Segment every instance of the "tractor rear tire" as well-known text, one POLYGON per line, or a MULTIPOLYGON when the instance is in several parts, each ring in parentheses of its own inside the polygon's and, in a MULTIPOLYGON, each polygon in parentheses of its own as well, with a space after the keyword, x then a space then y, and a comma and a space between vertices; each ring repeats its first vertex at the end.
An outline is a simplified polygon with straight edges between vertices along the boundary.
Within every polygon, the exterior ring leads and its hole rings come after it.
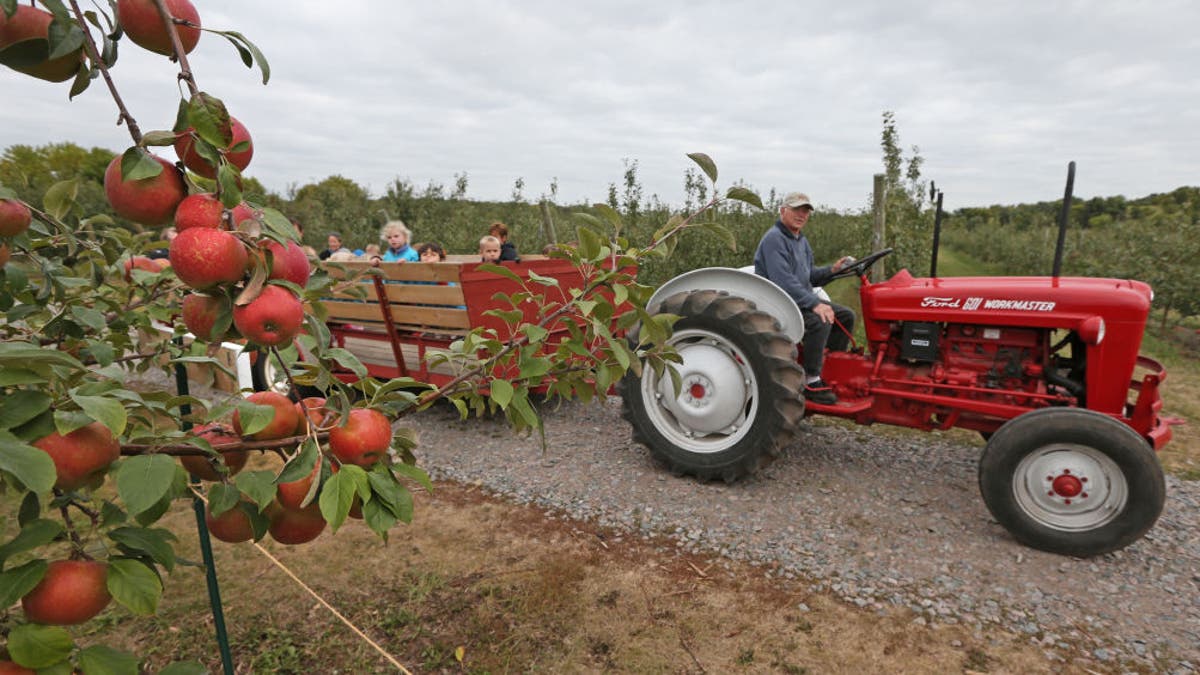
POLYGON ((677 293, 665 299, 657 311, 681 316, 669 341, 684 361, 674 365, 683 380, 680 394, 676 398, 672 379, 666 371, 661 378, 647 365, 639 376, 631 371, 619 383, 624 418, 633 426, 633 439, 648 447, 653 457, 677 474, 733 482, 775 460, 803 417, 803 369, 796 363, 797 346, 782 333, 777 319, 757 309, 753 302, 718 291, 700 290, 677 293))
POLYGON ((1120 549, 1137 540, 1154 525, 1165 503, 1165 484, 1162 469, 1150 445, 1126 424, 1097 412, 1074 408, 1048 408, 1026 413, 1005 423, 988 441, 980 461, 978 475, 982 498, 995 519, 1022 543, 1036 549, 1084 558, 1120 549))

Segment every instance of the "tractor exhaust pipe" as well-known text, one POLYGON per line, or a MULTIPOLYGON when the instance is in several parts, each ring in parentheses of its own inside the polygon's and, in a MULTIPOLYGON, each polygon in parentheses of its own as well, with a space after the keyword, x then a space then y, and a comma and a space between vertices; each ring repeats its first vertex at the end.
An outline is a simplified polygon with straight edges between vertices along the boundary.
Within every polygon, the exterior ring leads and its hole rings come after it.
POLYGON ((1058 234, 1052 270, 1052 278, 1060 277, 1066 232, 1071 207, 1075 169, 1075 161, 1070 161, 1068 165, 1068 173, 1060 217, 1058 234))
MULTIPOLYGON (((936 197, 936 207, 931 258, 930 273, 930 278, 937 278, 937 266, 940 243, 940 235, 943 212, 943 193, 937 190, 936 197)), ((933 192, 932 181, 931 183, 931 192, 933 192)))

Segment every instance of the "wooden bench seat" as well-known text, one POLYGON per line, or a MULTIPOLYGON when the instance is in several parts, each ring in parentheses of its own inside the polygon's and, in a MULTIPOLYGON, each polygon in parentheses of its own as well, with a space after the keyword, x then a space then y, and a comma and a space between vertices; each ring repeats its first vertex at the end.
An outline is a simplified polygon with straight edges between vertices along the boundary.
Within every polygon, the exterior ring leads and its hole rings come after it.
MULTIPOLYGON (((336 344, 356 355, 374 377, 410 376, 428 382, 444 381, 458 374, 454 364, 442 363, 431 365, 429 357, 439 349, 444 349, 475 327, 484 325, 503 332, 502 322, 484 313, 497 305, 491 298, 496 291, 512 292, 518 289, 512 281, 494 273, 478 270, 479 258, 472 256, 451 256, 451 261, 436 263, 391 263, 349 262, 323 266, 332 277, 343 281, 364 274, 352 289, 343 287, 322 302, 327 312, 327 323, 336 344)), ((568 278, 579 275, 569 264, 535 254, 510 267, 518 275, 524 277, 532 270, 568 278)))

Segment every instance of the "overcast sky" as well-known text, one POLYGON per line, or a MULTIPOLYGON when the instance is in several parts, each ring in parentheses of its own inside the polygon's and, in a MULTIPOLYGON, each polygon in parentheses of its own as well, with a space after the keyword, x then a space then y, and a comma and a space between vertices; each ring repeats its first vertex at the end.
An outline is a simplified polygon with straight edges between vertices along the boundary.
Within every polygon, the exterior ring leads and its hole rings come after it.
MULTIPOLYGON (((200 88, 221 97, 254 136, 255 156, 247 172, 278 192, 339 173, 379 196, 396 177, 451 186, 457 172, 469 175, 468 198, 507 199, 520 176, 526 198, 537 198, 557 178, 560 202, 604 199, 608 183, 620 183, 625 159, 637 161, 645 192, 681 205, 688 152, 707 152, 718 162, 721 189, 739 179, 760 192, 805 190, 819 206, 854 210, 868 205, 873 173, 881 172, 881 113, 894 110, 906 157, 915 144, 924 158, 923 176, 945 191, 947 208, 1061 198, 1068 160, 1077 161, 1076 195, 1138 197, 1200 182, 1200 3, 1195 0, 940 2, 901 0, 810 2, 458 2, 193 0, 206 27, 239 30, 266 52, 273 76, 265 88, 222 37, 205 33, 191 57, 200 88)), ((69 104, 66 84, 45 84, 0 67, 0 146, 68 141, 120 151, 131 142, 101 81, 69 104)), ((124 41, 114 79, 143 130, 170 128, 180 94, 171 62, 124 41)))

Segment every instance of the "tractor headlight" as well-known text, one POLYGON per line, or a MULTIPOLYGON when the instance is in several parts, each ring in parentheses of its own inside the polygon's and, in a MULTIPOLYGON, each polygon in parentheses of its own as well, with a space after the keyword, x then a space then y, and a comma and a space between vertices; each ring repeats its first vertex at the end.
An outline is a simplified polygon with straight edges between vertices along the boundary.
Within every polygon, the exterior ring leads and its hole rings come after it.
POLYGON ((1104 319, 1099 316, 1093 316, 1083 321, 1079 326, 1078 333, 1081 339, 1085 342, 1092 345, 1098 345, 1103 341, 1106 330, 1104 319))

